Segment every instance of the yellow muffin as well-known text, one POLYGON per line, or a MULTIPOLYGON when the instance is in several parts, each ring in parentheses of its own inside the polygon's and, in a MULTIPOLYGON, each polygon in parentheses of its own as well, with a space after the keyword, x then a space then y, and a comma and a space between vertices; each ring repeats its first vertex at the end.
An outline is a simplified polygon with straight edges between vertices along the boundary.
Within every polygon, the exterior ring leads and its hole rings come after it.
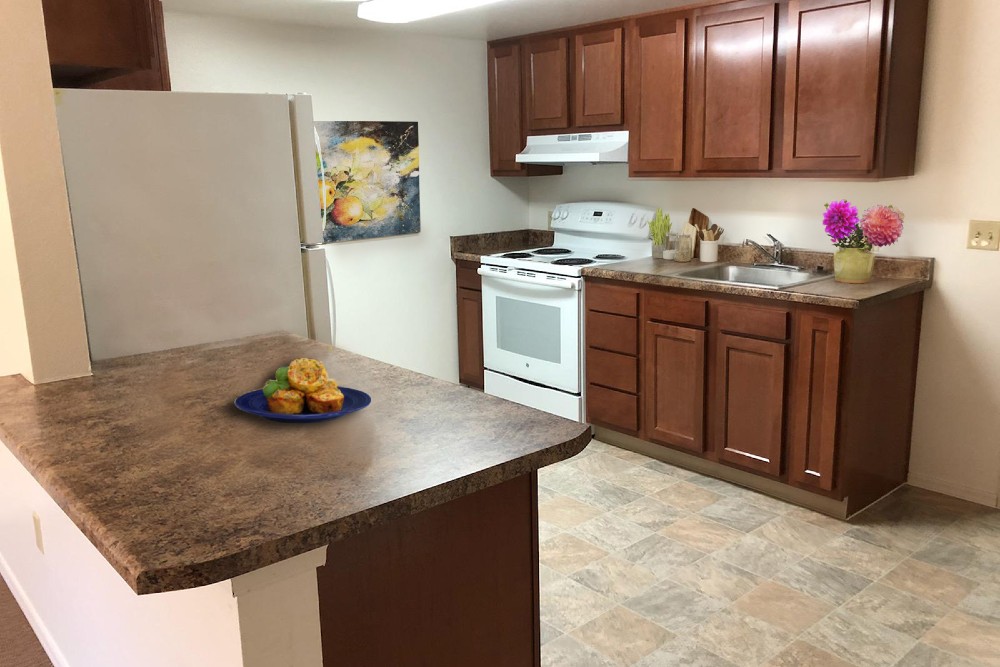
POLYGON ((344 401, 344 394, 335 386, 331 388, 325 388, 319 391, 306 395, 305 399, 309 410, 314 413, 320 413, 335 412, 342 409, 344 401))
POLYGON ((303 412, 304 406, 304 396, 303 392, 293 389, 278 389, 267 400, 270 412, 285 414, 299 414, 303 412))
MULTIPOLYGON (((337 382, 333 378, 328 378, 327 382, 321 388, 316 391, 320 392, 328 390, 338 390, 339 386, 337 382)), ((311 393, 317 393, 315 392, 308 392, 311 393)))
POLYGON ((328 381, 328 377, 326 369, 322 362, 314 359, 300 358, 292 361, 288 367, 288 381, 292 388, 307 393, 315 392, 323 388, 328 381))

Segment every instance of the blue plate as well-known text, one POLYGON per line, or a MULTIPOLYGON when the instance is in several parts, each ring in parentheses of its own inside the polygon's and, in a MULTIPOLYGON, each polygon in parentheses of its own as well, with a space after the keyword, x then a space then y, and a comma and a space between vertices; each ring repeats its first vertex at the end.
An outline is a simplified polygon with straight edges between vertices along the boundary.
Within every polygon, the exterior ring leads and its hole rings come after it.
POLYGON ((320 413, 286 414, 274 413, 269 410, 267 400, 264 396, 262 390, 251 391, 237 398, 234 403, 235 407, 244 412, 276 421, 289 422, 310 422, 330 420, 358 411, 368 406, 372 400, 369 394, 358 390, 345 387, 339 387, 344 396, 344 401, 342 409, 336 412, 320 413))

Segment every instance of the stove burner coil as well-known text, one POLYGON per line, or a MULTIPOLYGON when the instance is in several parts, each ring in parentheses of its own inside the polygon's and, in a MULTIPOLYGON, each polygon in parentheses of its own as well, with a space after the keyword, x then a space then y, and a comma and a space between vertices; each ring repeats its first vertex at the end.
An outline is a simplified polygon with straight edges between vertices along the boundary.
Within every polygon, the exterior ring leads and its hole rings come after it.
POLYGON ((558 259, 550 263, 554 265, 561 265, 574 266, 585 265, 594 263, 594 260, 583 258, 564 258, 562 259, 558 259))
POLYGON ((532 256, 530 253, 522 252, 510 252, 502 255, 503 258, 514 259, 522 259, 529 258, 532 256))
POLYGON ((627 258, 624 255, 618 254, 599 254, 594 257, 594 259, 599 260, 622 260, 627 258))
POLYGON ((557 255, 568 254, 572 252, 571 250, 563 248, 550 247, 548 248, 544 248, 533 251, 533 254, 538 255, 557 255))

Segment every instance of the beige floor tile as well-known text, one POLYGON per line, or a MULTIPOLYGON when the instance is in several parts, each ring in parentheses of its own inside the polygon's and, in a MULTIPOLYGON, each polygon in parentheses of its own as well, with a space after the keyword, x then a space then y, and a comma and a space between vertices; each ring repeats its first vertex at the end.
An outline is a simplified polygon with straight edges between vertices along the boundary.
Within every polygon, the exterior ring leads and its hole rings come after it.
POLYGON ((564 635, 545 644, 542 648, 541 663, 543 667, 613 667, 615 663, 592 648, 567 635, 564 635))
POLYGON ((617 664, 628 666, 648 655, 674 636, 671 632, 623 607, 618 606, 571 632, 574 637, 597 650, 617 664))
POLYGON ((903 657, 917 643, 914 638, 838 609, 814 625, 802 635, 801 639, 852 663, 866 667, 890 667, 903 657))
POLYGON ((540 588, 541 621, 561 632, 569 632, 614 607, 614 603, 603 596, 570 579, 564 578, 550 583, 540 588))
POLYGON ((612 514, 630 521, 652 531, 658 531, 687 515, 687 513, 673 506, 664 503, 654 498, 646 496, 613 511, 612 514))
POLYGON ((639 453, 615 446, 608 445, 609 449, 605 452, 611 455, 636 464, 637 465, 644 465, 654 460, 649 457, 639 453))
POLYGON ((959 604, 970 592, 978 586, 977 582, 914 559, 907 559, 882 578, 880 582, 930 601, 952 606, 959 604))
POLYGON ((539 519, 558 528, 565 530, 576 526, 599 516, 603 513, 600 509, 560 494, 550 500, 539 503, 539 519))
POLYGON ((987 551, 965 544, 937 537, 912 556, 914 559, 922 561, 984 584, 1000 585, 1000 553, 987 551))
POLYGON ((641 595, 627 601, 624 606, 647 619, 677 634, 684 634, 725 608, 726 604, 673 582, 665 581, 654 586, 641 595))
POLYGON ((766 581, 734 603, 734 607, 738 610, 767 622, 776 627, 792 634, 799 634, 823 618, 834 609, 834 605, 771 581, 766 581))
POLYGON ((743 500, 763 509, 780 515, 784 515, 797 507, 796 506, 773 497, 743 487, 733 486, 731 491, 726 495, 743 500))
POLYGON ((690 635, 700 645, 737 664, 748 666, 765 664, 791 642, 794 636, 756 618, 731 609, 726 609, 715 615, 694 629, 690 635))
POLYGON ((539 545, 540 563, 549 567, 563 574, 570 574, 584 567, 589 564, 606 556, 607 552, 591 543, 573 535, 563 533, 539 545))
POLYGON ((652 531, 628 520, 612 513, 606 513, 582 524, 571 530, 570 532, 609 552, 620 550, 652 535, 652 531))
POLYGON ((637 466, 637 465, 606 453, 598 452, 584 458, 573 461, 570 465, 575 468, 587 474, 604 479, 607 479, 637 466))
POLYGON ((563 633, 544 622, 540 622, 540 642, 543 646, 547 643, 563 635, 563 633))
POLYGON ((845 534, 856 539, 887 549, 908 555, 920 548, 937 534, 939 528, 908 524, 894 520, 886 523, 873 523, 851 527, 845 534))
POLYGON ((990 624, 958 611, 952 611, 921 639, 924 643, 965 658, 993 666, 1000 665, 1000 626, 990 624))
POLYGON ((571 578, 593 590, 619 603, 640 595, 658 581, 651 571, 617 556, 612 555, 593 563, 572 574, 571 578))
POLYGON ((699 474, 692 471, 657 460, 652 460, 644 465, 645 467, 682 479, 689 479, 697 476, 699 474))
POLYGON ((960 519, 942 530, 941 536, 950 539, 961 542, 986 551, 1000 552, 1000 527, 975 517, 960 519))
POLYGON ((778 515, 737 498, 731 498, 727 497, 700 510, 700 514, 729 527, 748 533, 777 517, 778 515))
POLYGON ((656 499, 685 511, 696 512, 720 500, 722 496, 687 482, 682 481, 653 494, 656 499))
POLYGON ((628 504, 640 498, 641 494, 628 490, 602 479, 580 473, 583 478, 572 488, 560 490, 565 495, 605 511, 609 511, 628 504))
POLYGON ((668 577, 679 568, 692 563, 704 557, 705 553, 657 534, 655 534, 622 550, 619 554, 627 560, 650 570, 659 581, 668 577))
POLYGON ((856 666, 828 652, 802 641, 796 641, 790 645, 769 662, 766 667, 856 667, 856 666))
POLYGON ((560 528, 543 520, 539 520, 538 525, 539 539, 539 543, 544 542, 558 535, 563 532, 560 528))
POLYGON ((634 492, 646 495, 652 494, 679 482, 678 478, 651 469, 640 465, 631 468, 608 478, 611 483, 634 492))
POLYGON ((733 663, 698 645, 688 638, 681 637, 666 643, 656 651, 637 663, 634 667, 737 667, 733 663))
POLYGON ((749 533, 739 540, 715 553, 719 558, 762 577, 769 578, 778 574, 789 566, 802 559, 801 554, 785 549, 767 540, 749 533))
POLYGON ((971 661, 954 655, 920 642, 894 667, 982 667, 981 663, 971 661))
POLYGON ((791 516, 780 516, 757 529, 751 533, 769 541, 785 549, 805 555, 810 555, 820 547, 837 537, 838 533, 791 516))
POLYGON ((835 533, 841 534, 852 528, 851 524, 845 521, 838 519, 804 508, 797 507, 788 511, 785 515, 818 526, 835 533))
POLYGON ((708 556, 691 565, 680 568, 670 576, 670 579, 711 597, 727 602, 732 602, 755 588, 760 581, 759 577, 715 556, 708 556))
POLYGON ((559 579, 565 578, 565 575, 562 574, 543 564, 539 564, 539 581, 541 586, 544 586, 559 579))
POLYGON ((948 606, 928 601, 879 583, 875 583, 844 604, 842 609, 857 616, 874 622, 917 639, 934 626, 949 610, 948 606))
POLYGON ((538 486, 538 500, 539 504, 546 502, 558 496, 558 492, 540 484, 538 486))
POLYGON ((680 519, 669 526, 660 531, 660 534, 705 552, 713 552, 723 548, 742 538, 744 533, 725 526, 700 515, 695 514, 680 519))
POLYGON ((817 549, 811 556, 815 559, 873 580, 880 577, 900 563, 906 557, 896 552, 852 538, 847 535, 841 535, 817 549))

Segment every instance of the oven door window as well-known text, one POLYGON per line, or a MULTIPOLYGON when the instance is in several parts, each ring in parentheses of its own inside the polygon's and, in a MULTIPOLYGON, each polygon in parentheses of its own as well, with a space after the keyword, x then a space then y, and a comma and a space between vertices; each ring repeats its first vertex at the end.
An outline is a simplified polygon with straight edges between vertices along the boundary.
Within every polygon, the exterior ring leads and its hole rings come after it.
POLYGON ((561 310, 559 306, 548 305, 511 298, 497 296, 496 303, 497 347, 501 350, 533 359, 559 364, 561 358, 561 310))

